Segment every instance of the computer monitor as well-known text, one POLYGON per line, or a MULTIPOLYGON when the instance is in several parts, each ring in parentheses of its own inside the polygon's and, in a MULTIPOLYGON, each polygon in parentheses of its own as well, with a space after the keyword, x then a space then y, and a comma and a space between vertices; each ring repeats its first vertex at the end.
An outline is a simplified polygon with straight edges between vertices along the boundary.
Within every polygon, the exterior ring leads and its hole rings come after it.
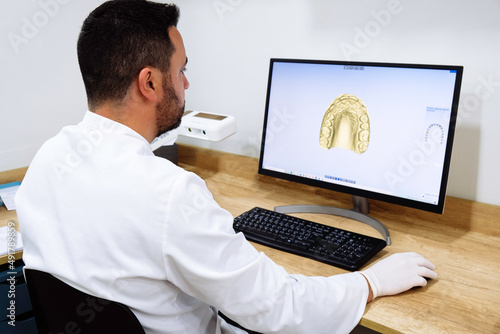
MULTIPOLYGON (((258 173, 355 195, 355 198, 366 198, 379 200, 438 213, 443 213, 463 68, 458 66, 285 59, 271 59, 270 64, 260 160, 258 173)), ((357 207, 353 210, 367 212, 366 208, 357 207)))

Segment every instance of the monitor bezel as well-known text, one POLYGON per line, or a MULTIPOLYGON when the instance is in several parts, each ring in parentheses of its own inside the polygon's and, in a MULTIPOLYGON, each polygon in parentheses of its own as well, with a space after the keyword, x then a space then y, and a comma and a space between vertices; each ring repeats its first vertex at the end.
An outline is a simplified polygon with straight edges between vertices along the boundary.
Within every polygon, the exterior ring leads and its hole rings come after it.
POLYGON ((298 59, 278 58, 270 58, 269 69, 262 137, 260 153, 258 174, 264 175, 321 188, 335 191, 352 195, 399 205, 439 214, 443 213, 445 203, 453 143, 455 134, 456 123, 458 112, 460 91, 461 87, 463 72, 463 66, 455 65, 422 64, 402 63, 376 62, 331 60, 298 59), (457 73, 452 102, 449 129, 447 139, 441 183, 439 196, 437 205, 385 194, 379 193, 372 191, 354 188, 338 184, 325 182, 267 169, 263 169, 263 164, 266 141, 265 143, 269 111, 270 94, 272 85, 273 65, 278 62, 295 63, 327 64, 347 66, 365 66, 388 67, 432 69, 447 70, 453 70, 457 73))

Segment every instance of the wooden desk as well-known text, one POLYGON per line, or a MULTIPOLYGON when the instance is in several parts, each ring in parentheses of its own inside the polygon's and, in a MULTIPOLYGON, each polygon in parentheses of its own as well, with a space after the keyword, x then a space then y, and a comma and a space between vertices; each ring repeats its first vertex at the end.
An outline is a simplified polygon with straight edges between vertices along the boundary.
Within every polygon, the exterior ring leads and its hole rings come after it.
MULTIPOLYGON (((416 251, 429 258, 437 267, 438 279, 430 281, 427 287, 414 289, 396 296, 378 298, 369 304, 360 324, 383 333, 500 333, 500 207, 448 197, 444 215, 438 215, 376 201, 371 202, 371 215, 386 224, 391 233, 392 245, 387 247, 372 260, 367 266, 393 253, 408 251, 416 251)), ((351 208, 351 198, 347 195, 263 176, 257 174, 258 160, 251 158, 198 148, 179 145, 179 166, 199 174, 206 182, 219 204, 236 216, 255 206, 271 209, 276 205, 307 204, 329 205, 351 208)), ((346 271, 325 264, 255 244, 256 248, 265 253, 289 272, 325 276, 339 274, 346 271)), ((301 217, 378 237, 378 232, 369 227, 349 219, 323 215, 302 214, 301 217)), ((22 180, 25 169, 0 173, 0 183, 22 180)), ((16 219, 15 214, 0 207, 0 225, 16 219)))
MULTIPOLYGON (((427 287, 414 289, 396 296, 378 298, 369 304, 360 324, 383 333, 486 333, 500 333, 500 207, 448 197, 444 215, 439 215, 371 200, 372 216, 385 224, 391 232, 392 245, 387 247, 372 260, 367 266, 393 253, 415 251, 427 257, 437 266, 438 279, 429 281, 427 287)), ((236 216, 255 206, 271 209, 278 205, 305 204, 329 205, 351 208, 351 197, 335 192, 275 179, 257 174, 258 160, 246 157, 186 146, 179 146, 179 165, 200 175, 206 182, 219 204, 236 216)), ((257 249, 264 252, 289 272, 310 275, 335 275, 346 271, 327 265, 253 243, 257 249)), ((348 219, 325 215, 300 214, 299 216, 323 223, 379 237, 378 232, 367 226, 348 219)))

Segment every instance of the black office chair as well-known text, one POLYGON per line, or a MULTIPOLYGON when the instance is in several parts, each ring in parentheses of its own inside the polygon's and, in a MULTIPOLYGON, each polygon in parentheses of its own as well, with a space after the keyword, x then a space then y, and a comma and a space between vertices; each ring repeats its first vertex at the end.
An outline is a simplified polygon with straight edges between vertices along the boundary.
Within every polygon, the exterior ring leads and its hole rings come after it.
POLYGON ((126 306, 120 303, 89 295, 70 286, 48 273, 31 269, 25 269, 25 276, 39 334, 77 332, 84 334, 89 333, 116 333, 145 334, 144 330, 133 312, 126 306))

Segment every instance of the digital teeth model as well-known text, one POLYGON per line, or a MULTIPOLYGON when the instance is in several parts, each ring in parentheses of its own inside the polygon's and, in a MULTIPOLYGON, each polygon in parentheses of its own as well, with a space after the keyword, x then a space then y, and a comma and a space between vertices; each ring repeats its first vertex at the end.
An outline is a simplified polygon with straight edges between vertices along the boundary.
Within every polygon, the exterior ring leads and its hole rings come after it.
POLYGON ((322 123, 320 133, 320 146, 325 149, 329 149, 335 147, 347 149, 359 154, 363 153, 368 149, 370 134, 370 126, 368 113, 365 104, 356 96, 349 94, 344 94, 337 97, 330 105, 326 111, 322 123))

